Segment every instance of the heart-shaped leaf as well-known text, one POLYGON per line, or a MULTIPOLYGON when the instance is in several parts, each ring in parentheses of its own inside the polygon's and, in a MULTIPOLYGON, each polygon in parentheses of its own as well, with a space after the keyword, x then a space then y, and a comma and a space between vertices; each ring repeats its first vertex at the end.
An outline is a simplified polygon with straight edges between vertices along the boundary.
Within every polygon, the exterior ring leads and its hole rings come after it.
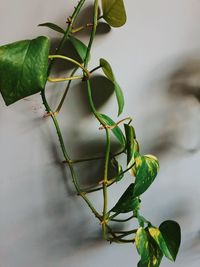
POLYGON ((178 253, 181 241, 181 231, 180 227, 178 223, 174 221, 169 220, 164 222, 159 226, 159 229, 162 234, 162 236, 170 253, 172 260, 175 261, 177 254, 178 253))
MULTIPOLYGON (((120 128, 116 125, 113 129, 112 127, 112 132, 118 140, 123 147, 125 146, 125 141, 126 143, 124 135, 120 128)), ((112 126, 116 124, 111 118, 104 114, 99 114, 100 119, 107 125, 110 126, 112 126)))
POLYGON ((103 17, 108 24, 113 27, 119 27, 123 26, 126 22, 126 13, 124 4, 123 0, 102 0, 102 3, 103 17))
POLYGON ((57 32, 64 34, 65 32, 66 31, 59 26, 55 24, 50 22, 46 22, 46 23, 39 24, 38 26, 48 27, 49 28, 57 32))
POLYGON ((133 211, 134 214, 136 214, 140 207, 140 202, 139 198, 134 198, 133 191, 134 193, 134 184, 131 184, 126 190, 117 203, 112 209, 111 211, 118 213, 125 213, 133 211))
POLYGON ((9 105, 25 97, 29 96, 38 92, 44 89, 46 83, 47 77, 49 46, 50 47, 49 39, 42 36, 32 40, 26 40, 17 42, 0 47, 0 90, 6 104, 9 105))
POLYGON ((70 42, 78 54, 79 56, 83 63, 84 59, 85 60, 87 52, 87 47, 83 42, 76 38, 72 36, 68 36, 70 37, 68 38, 70 42))
POLYGON ((117 100, 118 104, 118 116, 122 113, 124 106, 124 98, 123 93, 120 87, 116 81, 116 80, 111 67, 109 63, 104 59, 101 58, 100 61, 100 66, 101 66, 104 73, 109 80, 113 83, 117 100))
POLYGON ((136 152, 135 153, 135 161, 136 177, 134 191, 134 196, 136 197, 144 193, 149 187, 153 182, 155 178, 157 175, 159 168, 159 164, 157 158, 151 155, 147 155, 143 156, 136 152))

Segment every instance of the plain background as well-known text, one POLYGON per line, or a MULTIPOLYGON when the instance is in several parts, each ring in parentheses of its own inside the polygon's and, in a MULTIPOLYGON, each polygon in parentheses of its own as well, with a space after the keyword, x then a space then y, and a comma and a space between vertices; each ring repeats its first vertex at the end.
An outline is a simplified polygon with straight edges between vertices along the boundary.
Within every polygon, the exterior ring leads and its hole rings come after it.
MULTIPOLYGON (((199 89, 200 81, 200 0, 153 0, 149 1, 141 0, 125 1, 128 19, 127 23, 123 28, 113 29, 108 33, 98 34, 92 53, 91 68, 96 66, 100 57, 106 58, 111 64, 118 80, 124 92, 126 103, 123 117, 132 116, 143 154, 154 154, 159 158, 161 167, 157 180, 143 196, 142 213, 156 225, 167 219, 177 220, 182 226, 182 245, 176 263, 172 264, 164 259, 161 266, 188 267, 198 267, 200 263, 200 217, 199 213, 200 191, 200 155, 199 151, 200 143, 199 89)), ((137 266, 138 256, 133 245, 110 245, 99 239, 99 224, 90 213, 83 202, 75 195, 67 169, 61 162, 63 160, 51 120, 42 118, 44 113, 40 96, 36 95, 6 107, 0 96, 0 249, 0 267, 66 267, 137 266)), ((36 27, 40 23, 48 21, 57 23, 64 27, 66 19, 71 13, 77 1, 67 0, 54 1, 0 0, 0 45, 23 39, 34 38, 39 35, 47 35, 53 37, 55 42, 59 35, 45 28, 36 27)), ((98 130, 99 126, 89 111, 83 89, 73 85, 59 118, 62 126, 65 140, 70 153, 74 157, 78 155, 86 156, 93 151, 101 152, 104 147, 104 134, 98 130)), ((80 165, 77 169, 87 185, 93 179, 99 180, 99 173, 95 166, 80 165)), ((114 94, 99 109, 104 112, 116 119, 117 108, 114 94)), ((127 177, 123 183, 116 186, 110 193, 111 207, 131 180, 127 177)), ((54 107, 58 102, 58 98, 61 94, 59 87, 50 85, 49 90, 49 101, 54 107)), ((87 6, 93 1, 88 0, 82 15, 84 22, 89 19, 87 6)), ((101 208, 101 194, 92 196, 98 208, 101 208)), ((98 95, 108 95, 103 81, 98 95)), ((83 41, 87 41, 87 33, 82 35, 83 41)))

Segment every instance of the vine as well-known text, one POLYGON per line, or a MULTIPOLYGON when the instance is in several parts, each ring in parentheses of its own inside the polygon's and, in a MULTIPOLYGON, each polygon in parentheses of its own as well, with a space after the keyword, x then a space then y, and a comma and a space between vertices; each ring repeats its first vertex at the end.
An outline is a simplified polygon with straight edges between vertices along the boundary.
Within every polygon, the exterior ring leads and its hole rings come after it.
POLYGON ((93 70, 89 71, 89 63, 99 21, 103 19, 112 27, 116 28, 124 25, 126 21, 126 13, 123 0, 101 0, 101 14, 99 14, 99 0, 94 0, 93 7, 93 22, 89 21, 86 25, 75 27, 76 20, 86 1, 87 0, 80 0, 75 8, 73 13, 67 20, 67 26, 66 30, 55 24, 49 22, 38 25, 48 27, 55 31, 59 32, 62 36, 60 43, 54 55, 49 55, 50 45, 49 37, 41 36, 31 40, 24 40, 6 45, 0 47, 0 91, 7 106, 23 98, 40 92, 43 103, 46 110, 45 116, 50 116, 55 127, 60 145, 64 158, 64 162, 69 167, 73 183, 78 195, 83 199, 91 211, 100 223, 102 227, 102 234, 104 239, 110 242, 135 244, 137 250, 140 257, 138 267, 158 267, 164 255, 170 260, 175 261, 179 249, 181 238, 180 227, 177 222, 169 220, 165 221, 158 227, 154 226, 150 221, 146 219, 140 214, 141 198, 142 194, 147 190, 156 178, 159 168, 159 163, 157 158, 152 155, 141 155, 134 128, 131 124, 132 118, 122 118, 118 122, 114 122, 109 116, 98 112, 93 101, 92 94, 91 76, 98 71, 102 71, 107 79, 112 83, 118 104, 118 117, 122 114, 124 106, 124 99, 122 91, 116 79, 111 66, 105 59, 100 59, 98 64, 93 70), (79 80, 87 85, 87 93, 90 107, 93 114, 101 125, 99 129, 104 130, 106 139, 105 154, 101 157, 96 157, 72 160, 68 153, 57 118, 64 102, 73 80, 79 80), (82 188, 79 184, 75 170, 74 165, 81 162, 101 160, 104 159, 104 176, 97 186, 90 188, 82 188), (124 180, 124 175, 129 172, 134 177, 132 182, 111 210, 109 210, 109 199, 108 188, 115 183, 124 180), (54 83, 67 82, 66 89, 57 108, 54 111, 50 106, 47 100, 45 87, 48 82, 54 83), (69 77, 59 78, 52 78, 51 75, 52 66, 58 62, 58 59, 68 61, 74 64, 74 69, 69 77), (98 212, 88 195, 98 191, 102 191, 103 197, 102 210, 98 212), (112 223, 116 223, 123 226, 125 222, 136 220, 138 224, 138 229, 120 231, 116 231, 112 223), (63 48, 69 41, 79 56, 80 62, 73 58, 60 54, 63 48), (80 40, 74 37, 75 33, 85 30, 87 28, 91 29, 88 45, 86 45, 80 40), (111 134, 113 134, 121 146, 121 150, 116 154, 112 154, 111 143, 111 134), (124 168, 117 157, 122 154, 126 155, 127 159, 127 163, 124 168), (115 176, 110 178, 108 172, 109 164, 112 164, 116 172, 115 176), (120 129, 120 124, 124 124, 124 130, 120 129), (127 214, 127 218, 121 217, 122 214, 127 214), (76 71, 81 71, 81 74, 76 75, 76 71))

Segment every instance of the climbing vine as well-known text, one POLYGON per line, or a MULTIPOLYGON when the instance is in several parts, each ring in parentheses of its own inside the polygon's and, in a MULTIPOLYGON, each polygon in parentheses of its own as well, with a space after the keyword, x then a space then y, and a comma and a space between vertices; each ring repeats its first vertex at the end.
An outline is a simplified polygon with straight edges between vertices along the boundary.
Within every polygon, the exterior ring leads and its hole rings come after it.
POLYGON ((140 257, 138 267, 158 267, 164 255, 171 261, 175 261, 179 249, 181 237, 180 228, 177 222, 169 220, 162 222, 159 227, 155 226, 140 213, 141 200, 142 196, 155 180, 159 170, 159 162, 155 156, 141 154, 131 118, 123 118, 115 123, 108 115, 100 113, 95 106, 92 95, 92 89, 91 78, 94 73, 100 72, 112 83, 118 105, 118 116, 122 115, 124 106, 124 98, 122 90, 118 83, 110 64, 106 59, 101 58, 94 70, 89 70, 89 63, 98 25, 102 19, 113 28, 122 27, 126 22, 126 13, 123 0, 101 0, 101 7, 99 12, 99 0, 93 0, 93 20, 84 25, 76 26, 76 20, 87 0, 80 0, 75 8, 73 14, 67 18, 67 28, 64 29, 53 23, 47 22, 39 25, 60 33, 61 40, 54 54, 50 55, 50 39, 44 35, 31 40, 24 40, 9 44, 0 47, 0 91, 7 106, 19 100, 36 93, 40 93, 46 112, 45 117, 51 117, 56 130, 63 156, 66 164, 70 170, 72 180, 78 195, 82 198, 101 225, 103 238, 110 242, 135 244, 137 250, 140 257), (87 94, 91 110, 101 128, 105 133, 106 142, 104 156, 97 158, 79 159, 73 160, 68 153, 57 118, 69 91, 71 84, 75 79, 87 85, 87 94), (74 165, 81 162, 90 161, 94 162, 104 159, 104 177, 94 188, 82 188, 79 184, 75 170, 74 165), (46 97, 46 83, 60 83, 66 83, 66 89, 56 110, 51 108, 46 97), (126 179, 125 174, 133 176, 132 182, 113 207, 109 210, 109 187, 126 179), (61 60, 71 62, 74 66, 72 73, 67 77, 52 77, 52 67, 60 62, 61 60), (102 210, 98 211, 89 196, 98 191, 102 191, 103 197, 102 210), (136 220, 138 228, 130 230, 116 231, 112 224, 117 224, 124 227, 126 222, 136 220), (91 28, 89 41, 87 45, 74 36, 77 32, 83 31, 87 28, 91 28), (63 49, 67 43, 71 44, 79 57, 79 61, 67 55, 62 54, 63 49), (111 147, 112 140, 111 135, 115 137, 121 147, 119 152, 114 154, 111 147), (118 155, 125 154, 127 161, 126 167, 121 165, 118 155), (115 171, 114 177, 109 177, 109 167, 111 163, 115 171))

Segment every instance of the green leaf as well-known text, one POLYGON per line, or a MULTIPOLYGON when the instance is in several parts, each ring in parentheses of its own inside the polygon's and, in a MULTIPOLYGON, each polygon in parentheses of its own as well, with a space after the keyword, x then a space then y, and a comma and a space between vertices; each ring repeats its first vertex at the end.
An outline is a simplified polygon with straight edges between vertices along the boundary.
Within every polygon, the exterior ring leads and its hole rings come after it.
POLYGON ((140 207, 140 202, 139 198, 134 198, 133 191, 134 193, 134 184, 132 183, 126 190, 117 203, 112 209, 111 211, 119 213, 125 213, 133 211, 136 214, 140 207))
POLYGON ((173 260, 173 255, 171 255, 171 252, 170 252, 166 243, 162 235, 162 234, 158 228, 153 227, 149 227, 148 230, 153 239, 155 240, 158 245, 165 256, 169 259, 173 261, 174 259, 173 260))
POLYGON ((123 171, 122 167, 119 163, 114 157, 111 161, 111 162, 113 166, 116 170, 117 174, 116 175, 116 181, 119 182, 124 176, 124 174, 121 174, 123 171))
POLYGON ((143 156, 136 152, 135 153, 135 160, 136 176, 134 192, 134 196, 136 197, 139 196, 145 192, 153 182, 155 178, 157 175, 159 168, 159 164, 157 158, 151 155, 147 155, 143 156))
MULTIPOLYGON (((135 131, 133 127, 131 125, 125 124, 124 124, 126 139, 127 158, 127 167, 130 168, 135 162, 135 157, 134 159, 135 152, 139 152, 139 145, 136 139, 135 131)), ((136 171, 135 166, 131 168, 130 171, 129 171, 132 176, 134 176, 136 175, 136 171)))
MULTIPOLYGON (((120 128, 117 126, 113 128, 112 127, 112 132, 118 140, 123 147, 125 147, 125 143, 126 143, 124 135, 120 128)), ((111 118, 104 114, 99 114, 99 115, 101 119, 106 125, 111 126, 112 126, 116 124, 111 118)))
POLYGON ((137 250, 138 252, 141 257, 141 259, 137 266, 140 267, 157 267, 160 265, 163 255, 162 251, 161 251, 156 243, 151 237, 149 234, 144 228, 140 227, 137 232, 136 235, 135 241, 137 250))
POLYGON ((65 30, 63 29, 59 26, 55 24, 50 22, 46 22, 46 23, 39 24, 38 26, 42 26, 47 27, 53 30, 63 34, 65 33, 65 30))
POLYGON ((137 230, 136 234, 135 239, 136 248, 138 252, 138 253, 141 257, 141 262, 144 263, 148 262, 149 260, 149 242, 147 233, 145 229, 141 227, 137 230))
POLYGON ((150 237, 147 238, 149 238, 149 242, 150 256, 150 261, 149 259, 148 267, 159 267, 162 259, 163 258, 163 254, 162 252, 154 240, 150 237))
POLYGON ((173 261, 175 261, 177 254, 178 253, 181 241, 181 231, 180 227, 178 223, 174 221, 169 220, 162 223, 159 228, 160 231, 169 251, 173 261))
POLYGON ((102 0, 102 3, 103 17, 108 24, 113 27, 119 27, 123 26, 126 22, 126 13, 124 4, 123 0, 102 0))
POLYGON ((6 104, 9 105, 23 98, 39 92, 44 89, 46 83, 47 77, 48 62, 48 58, 50 43, 47 37, 41 36, 37 38, 32 40, 27 40, 21 41, 6 45, 0 47, 0 90, 6 104))
POLYGON ((113 83, 117 100, 118 104, 118 116, 122 113, 124 106, 124 98, 123 93, 118 83, 117 83, 111 67, 109 63, 104 59, 101 58, 100 61, 100 66, 101 66, 104 73, 109 80, 113 83))
POLYGON ((87 49, 87 47, 83 42, 76 38, 72 36, 68 36, 70 37, 68 38, 70 42, 78 54, 81 60, 84 61, 86 57, 88 47, 87 49))

